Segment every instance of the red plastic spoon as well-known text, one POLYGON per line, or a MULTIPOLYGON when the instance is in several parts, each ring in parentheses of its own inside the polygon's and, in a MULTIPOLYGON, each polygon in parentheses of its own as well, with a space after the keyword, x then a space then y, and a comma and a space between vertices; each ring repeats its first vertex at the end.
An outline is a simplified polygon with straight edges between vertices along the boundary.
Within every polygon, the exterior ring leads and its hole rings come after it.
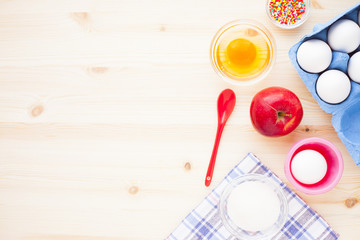
POLYGON ((216 137, 213 150, 210 161, 205 180, 205 185, 207 188, 210 184, 212 179, 215 163, 216 158, 219 144, 224 127, 234 108, 236 101, 235 93, 230 89, 224 89, 220 94, 218 98, 217 104, 218 118, 218 125, 216 137))

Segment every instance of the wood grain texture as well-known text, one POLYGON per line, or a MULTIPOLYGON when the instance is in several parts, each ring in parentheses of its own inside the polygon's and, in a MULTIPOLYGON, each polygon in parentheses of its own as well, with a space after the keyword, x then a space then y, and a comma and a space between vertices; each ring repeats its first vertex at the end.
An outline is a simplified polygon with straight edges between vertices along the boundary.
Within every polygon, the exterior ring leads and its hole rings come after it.
POLYGON ((323 23, 358 2, 354 0, 342 1, 313 0, 314 8, 308 21, 298 29, 286 31, 277 28, 266 20, 263 1, 229 0, 225 1, 189 0, 176 1, 84 0, 43 1, 37 0, 0 0, 0 240, 74 240, 161 239, 167 236, 180 222, 211 190, 203 184, 216 130, 216 97, 222 89, 230 87, 236 91, 238 102, 224 132, 219 151, 212 187, 216 186, 231 168, 249 152, 253 152, 282 179, 287 182, 283 170, 283 164, 288 150, 295 141, 312 136, 324 137, 332 141, 344 155, 345 167, 343 176, 337 187, 328 193, 318 196, 299 194, 335 228, 344 240, 357 239, 360 234, 360 169, 356 167, 331 125, 331 116, 320 109, 291 65, 287 55, 288 49, 317 23, 323 23), (239 18, 256 19, 264 23, 274 35, 278 48, 276 65, 266 80, 252 87, 235 87, 222 82, 212 69, 209 60, 209 45, 215 31, 227 22, 239 18), (272 139, 261 136, 252 128, 248 114, 251 98, 261 88, 279 85, 293 90, 301 99, 305 113, 300 127, 287 137, 272 139))

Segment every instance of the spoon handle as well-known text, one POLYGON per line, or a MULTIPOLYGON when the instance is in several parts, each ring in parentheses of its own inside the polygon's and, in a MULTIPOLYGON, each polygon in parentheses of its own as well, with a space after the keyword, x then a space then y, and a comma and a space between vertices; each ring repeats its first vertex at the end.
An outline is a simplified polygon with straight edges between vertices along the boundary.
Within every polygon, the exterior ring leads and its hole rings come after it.
POLYGON ((214 146, 207 172, 205 180, 205 185, 207 188, 210 184, 212 180, 213 173, 215 165, 216 158, 219 145, 219 144, 224 127, 224 124, 219 124, 217 130, 214 146))

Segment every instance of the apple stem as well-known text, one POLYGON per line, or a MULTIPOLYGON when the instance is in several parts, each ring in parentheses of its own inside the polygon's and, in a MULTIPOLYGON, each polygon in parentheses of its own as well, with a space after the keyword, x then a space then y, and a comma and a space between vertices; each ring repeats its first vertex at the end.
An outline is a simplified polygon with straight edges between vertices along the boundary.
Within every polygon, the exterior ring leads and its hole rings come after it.
POLYGON ((287 114, 282 111, 277 111, 278 118, 279 117, 281 118, 286 117, 292 117, 292 114, 287 114))
POLYGON ((279 111, 275 109, 275 108, 268 104, 268 106, 274 110, 275 111, 276 111, 278 118, 278 120, 284 120, 284 117, 292 117, 292 114, 288 114, 283 111, 279 111))

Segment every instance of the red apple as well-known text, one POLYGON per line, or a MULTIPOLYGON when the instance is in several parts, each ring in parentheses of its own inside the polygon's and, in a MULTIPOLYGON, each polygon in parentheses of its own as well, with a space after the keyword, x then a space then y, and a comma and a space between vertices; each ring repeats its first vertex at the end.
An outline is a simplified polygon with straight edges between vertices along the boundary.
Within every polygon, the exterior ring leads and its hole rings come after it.
POLYGON ((258 132, 264 135, 273 137, 286 135, 294 130, 298 126, 302 119, 303 115, 303 111, 301 103, 298 97, 294 93, 287 89, 280 87, 269 87, 258 92, 254 97, 251 104, 250 111, 251 120, 254 127, 258 132))

